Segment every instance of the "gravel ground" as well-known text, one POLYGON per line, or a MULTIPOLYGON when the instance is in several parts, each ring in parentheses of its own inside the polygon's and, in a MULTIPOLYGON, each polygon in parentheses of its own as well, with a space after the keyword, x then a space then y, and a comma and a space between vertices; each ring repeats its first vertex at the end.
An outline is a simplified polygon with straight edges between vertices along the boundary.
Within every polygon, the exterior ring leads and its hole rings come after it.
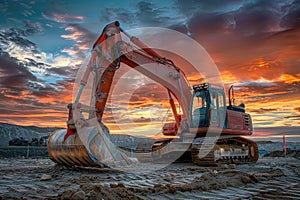
POLYGON ((195 166, 193 163, 174 163, 163 169, 149 173, 139 173, 131 174, 117 171, 110 169, 94 169, 96 168, 82 169, 76 168, 70 169, 54 164, 50 159, 2 159, 0 162, 0 199, 275 199, 300 199, 300 160, 292 157, 268 157, 259 159, 256 165, 252 166, 245 165, 233 166, 226 166, 212 168, 195 166))

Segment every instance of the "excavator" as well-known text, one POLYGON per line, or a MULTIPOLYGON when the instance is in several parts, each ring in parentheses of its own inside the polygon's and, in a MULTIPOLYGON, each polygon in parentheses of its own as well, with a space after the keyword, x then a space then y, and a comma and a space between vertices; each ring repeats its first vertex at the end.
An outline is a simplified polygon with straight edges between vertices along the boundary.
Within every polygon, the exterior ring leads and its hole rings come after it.
POLYGON ((217 84, 204 82, 191 87, 183 70, 175 65, 173 61, 162 56, 153 49, 147 46, 136 37, 131 36, 121 28, 119 22, 115 21, 105 26, 102 33, 93 46, 92 54, 78 80, 79 85, 75 101, 68 105, 69 113, 66 129, 56 131, 49 136, 48 143, 48 150, 50 157, 54 162, 67 166, 102 167, 109 165, 108 163, 124 161, 130 164, 130 156, 127 152, 134 153, 139 161, 144 163, 157 160, 164 160, 175 152, 180 152, 180 157, 184 156, 186 160, 191 161, 198 165, 215 166, 222 164, 254 164, 258 159, 258 148, 256 143, 244 137, 253 134, 253 127, 251 117, 245 110, 244 103, 238 106, 234 105, 234 89, 232 85, 228 91, 228 107, 226 103, 225 89, 217 84), (168 137, 148 143, 137 144, 137 148, 128 150, 124 147, 118 147, 109 140, 109 131, 102 121, 115 73, 121 67, 121 63, 128 66, 162 85, 167 91, 171 110, 174 117, 174 122, 165 123, 162 128, 162 134, 168 137), (83 92, 91 81, 90 104, 81 103, 83 92), (178 113, 175 103, 174 96, 181 107, 182 113, 178 113))

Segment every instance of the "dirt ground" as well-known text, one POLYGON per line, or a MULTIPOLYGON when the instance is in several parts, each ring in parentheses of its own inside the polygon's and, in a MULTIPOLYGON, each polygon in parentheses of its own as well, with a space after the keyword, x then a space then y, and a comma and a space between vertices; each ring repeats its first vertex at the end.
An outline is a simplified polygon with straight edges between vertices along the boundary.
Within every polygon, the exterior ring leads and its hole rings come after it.
POLYGON ((117 171, 110 169, 86 169, 84 170, 76 168, 70 170, 55 164, 50 159, 2 159, 0 162, 0 199, 280 199, 300 199, 300 160, 293 157, 268 157, 259 159, 255 166, 240 165, 235 168, 232 166, 226 166, 212 168, 195 166, 193 163, 174 163, 167 167, 158 171, 147 173, 139 173, 131 174, 117 171))

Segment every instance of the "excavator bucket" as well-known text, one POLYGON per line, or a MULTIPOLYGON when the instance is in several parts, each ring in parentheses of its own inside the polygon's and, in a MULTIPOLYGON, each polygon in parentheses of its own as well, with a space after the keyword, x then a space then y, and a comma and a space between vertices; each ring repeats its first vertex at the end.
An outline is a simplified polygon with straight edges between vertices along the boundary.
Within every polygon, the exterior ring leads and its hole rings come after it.
POLYGON ((109 138, 109 134, 100 125, 96 127, 84 127, 79 130, 81 135, 77 134, 69 136, 65 141, 64 137, 66 133, 66 130, 59 130, 53 133, 49 138, 49 142, 52 145, 48 145, 48 151, 51 159, 57 163, 62 164, 68 166, 96 166, 100 167, 107 166, 116 168, 120 168, 125 167, 136 162, 137 159, 130 157, 126 151, 121 149, 114 144, 109 138))
POLYGON ((112 142, 109 138, 109 134, 103 130, 101 126, 99 125, 100 126, 89 128, 91 127, 88 127, 80 128, 79 132, 81 140, 86 147, 89 154, 92 158, 108 166, 116 168, 129 165, 133 163, 133 159, 129 157, 126 154, 124 150, 122 150, 113 143, 112 142))

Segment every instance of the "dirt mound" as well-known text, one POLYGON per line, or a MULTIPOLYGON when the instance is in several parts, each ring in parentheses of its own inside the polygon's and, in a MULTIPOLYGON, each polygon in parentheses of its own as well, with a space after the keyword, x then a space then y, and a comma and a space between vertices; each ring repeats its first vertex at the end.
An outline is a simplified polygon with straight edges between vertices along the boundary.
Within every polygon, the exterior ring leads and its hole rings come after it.
POLYGON ((137 200, 142 199, 129 190, 131 189, 125 187, 124 184, 120 183, 118 184, 111 184, 110 186, 96 185, 89 185, 87 184, 80 187, 80 189, 76 190, 68 190, 62 193, 62 194, 57 197, 60 199, 66 200, 69 199, 76 200, 85 199, 100 200, 104 199, 107 200, 124 199, 133 200, 137 200))
POLYGON ((262 170, 261 168, 259 173, 258 171, 255 175, 253 175, 256 180, 259 181, 263 181, 273 179, 275 177, 285 176, 284 175, 284 174, 282 170, 278 168, 273 168, 275 169, 268 169, 262 170))
POLYGON ((167 185, 163 186, 157 185, 156 188, 159 188, 160 192, 167 193, 173 193, 177 191, 185 192, 186 191, 208 191, 212 190, 223 189, 227 187, 239 187, 246 184, 251 183, 257 182, 263 180, 268 180, 278 176, 282 176, 283 172, 279 169, 270 170, 265 173, 256 174, 256 175, 234 170, 230 171, 226 171, 220 172, 214 171, 195 178, 192 182, 187 184, 171 185, 167 185))
POLYGON ((239 187, 247 184, 272 179, 273 177, 284 176, 283 172, 279 169, 267 169, 259 172, 260 173, 252 174, 235 170, 231 170, 223 171, 219 172, 210 170, 200 176, 196 176, 192 181, 188 183, 184 183, 156 184, 152 187, 136 188, 131 187, 127 187, 122 183, 114 184, 110 184, 110 186, 105 186, 98 184, 86 184, 82 185, 79 189, 75 190, 70 190, 66 191, 59 195, 59 199, 141 199, 144 197, 154 196, 158 196, 161 194, 173 194, 178 191, 182 192, 195 191, 206 191, 223 189, 229 187, 239 187))
POLYGON ((152 188, 142 189, 132 190, 135 192, 145 195, 152 193, 158 194, 167 193, 174 193, 177 191, 185 192, 190 191, 208 191, 216 189, 222 189, 228 187, 238 187, 244 185, 248 183, 253 183, 259 181, 254 175, 243 172, 237 171, 228 171, 222 172, 212 171, 214 172, 206 173, 199 177, 194 178, 191 183, 177 184, 171 184, 163 185, 157 184, 152 188))

